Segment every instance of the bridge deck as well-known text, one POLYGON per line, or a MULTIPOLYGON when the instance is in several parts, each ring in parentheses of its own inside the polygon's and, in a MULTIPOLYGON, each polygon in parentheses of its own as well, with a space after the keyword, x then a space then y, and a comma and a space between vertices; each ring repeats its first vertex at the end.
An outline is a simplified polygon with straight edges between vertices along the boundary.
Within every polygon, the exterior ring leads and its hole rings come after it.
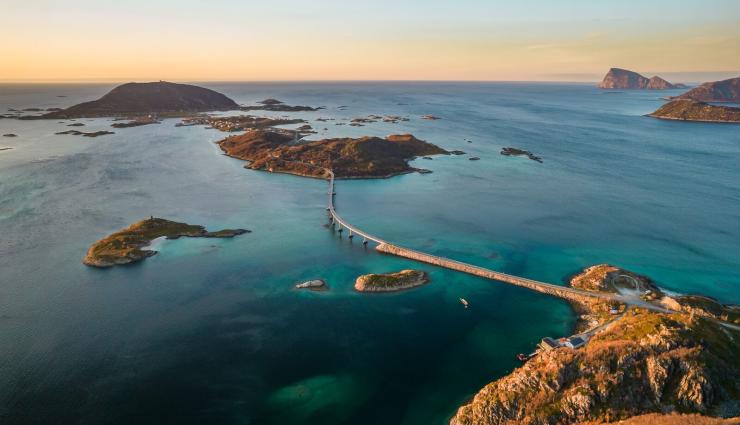
POLYGON ((573 300, 581 300, 585 298, 594 298, 618 301, 625 301, 620 294, 598 293, 547 283, 503 273, 470 264, 401 247, 390 243, 353 226, 340 217, 334 206, 334 174, 331 170, 327 170, 329 175, 328 210, 335 223, 357 235, 378 244, 376 251, 407 258, 450 269, 515 285, 551 295, 573 300))

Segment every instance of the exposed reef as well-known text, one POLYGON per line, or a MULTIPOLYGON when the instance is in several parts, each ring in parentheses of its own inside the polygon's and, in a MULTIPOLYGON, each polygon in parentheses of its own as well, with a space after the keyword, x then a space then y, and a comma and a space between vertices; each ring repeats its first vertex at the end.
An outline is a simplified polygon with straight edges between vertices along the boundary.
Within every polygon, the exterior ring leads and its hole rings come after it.
POLYGON ((313 111, 317 111, 325 108, 321 107, 299 106, 294 106, 288 105, 283 102, 273 98, 269 98, 258 102, 258 105, 248 106, 241 106, 239 109, 243 111, 250 111, 261 110, 277 112, 294 112, 313 111))
POLYGON ((155 255, 157 251, 143 249, 153 240, 163 236, 170 240, 184 237, 228 238, 250 232, 244 229, 227 229, 214 232, 207 232, 203 226, 193 225, 153 217, 137 222, 122 230, 112 234, 96 242, 89 248, 83 260, 84 265, 99 267, 108 267, 136 262, 155 255))
POLYGON ((147 116, 149 117, 144 117, 136 118, 130 121, 122 122, 117 122, 111 125, 112 127, 117 128, 124 128, 135 127, 153 124, 160 124, 161 122, 155 117, 151 117, 147 116))
POLYGON ((184 119, 175 126, 180 127, 198 125, 203 125, 226 132, 244 131, 249 130, 260 129, 280 125, 302 123, 307 122, 302 119, 278 118, 272 118, 260 117, 249 115, 244 115, 224 117, 218 117, 203 115, 201 116, 189 117, 184 119))
POLYGON ((532 153, 528 151, 512 147, 505 147, 501 150, 500 154, 506 156, 525 156, 534 161, 541 163, 543 163, 541 157, 537 156, 532 153))
POLYGON ((106 131, 87 132, 83 132, 76 130, 68 130, 64 131, 55 133, 57 135, 80 135, 86 137, 97 137, 105 135, 114 134, 114 132, 106 131))

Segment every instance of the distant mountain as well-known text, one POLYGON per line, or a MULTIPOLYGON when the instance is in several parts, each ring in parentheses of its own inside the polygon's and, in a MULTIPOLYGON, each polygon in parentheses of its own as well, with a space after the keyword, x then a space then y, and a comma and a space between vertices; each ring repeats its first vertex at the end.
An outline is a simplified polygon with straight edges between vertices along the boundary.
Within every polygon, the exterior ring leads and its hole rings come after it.
POLYGON ((677 99, 669 102, 648 116, 663 119, 689 121, 740 123, 740 108, 736 108, 724 106, 713 105, 691 99, 677 99))
POLYGON ((740 77, 725 80, 705 83, 700 86, 694 88, 679 96, 674 99, 691 99, 706 102, 740 102, 740 77))
POLYGON ((82 103, 60 111, 55 111, 44 115, 43 118, 62 118, 95 117, 131 114, 132 115, 172 113, 183 113, 238 109, 239 105, 225 95, 212 90, 197 86, 160 81, 147 83, 129 83, 118 86, 98 100, 82 103))
POLYGON ((604 89, 640 89, 659 90, 681 88, 687 87, 682 84, 672 84, 657 75, 649 79, 636 72, 618 68, 611 68, 606 75, 598 87, 604 89))

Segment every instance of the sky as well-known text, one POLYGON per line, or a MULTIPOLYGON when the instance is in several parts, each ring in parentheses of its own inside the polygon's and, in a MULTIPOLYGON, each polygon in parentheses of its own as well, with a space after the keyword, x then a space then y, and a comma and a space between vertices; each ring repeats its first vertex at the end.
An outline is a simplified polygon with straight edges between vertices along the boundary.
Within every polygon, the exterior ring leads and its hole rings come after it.
POLYGON ((612 66, 635 70, 649 76, 658 73, 673 80, 691 82, 740 76, 740 0, 605 1, 385 0, 360 1, 350 0, 209 0, 120 0, 0 0, 0 82, 104 81, 109 82, 162 80, 195 81, 419 80, 596 81, 612 66))

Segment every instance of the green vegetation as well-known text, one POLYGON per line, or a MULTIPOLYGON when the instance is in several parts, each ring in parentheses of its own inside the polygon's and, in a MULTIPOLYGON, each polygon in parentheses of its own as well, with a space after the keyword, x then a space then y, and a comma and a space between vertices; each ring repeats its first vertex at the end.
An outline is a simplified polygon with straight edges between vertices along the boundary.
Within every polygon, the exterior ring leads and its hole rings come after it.
POLYGON ((428 278, 426 272, 415 270, 404 270, 396 273, 382 274, 370 274, 361 276, 356 280, 355 289, 362 292, 385 292, 411 288, 417 286, 422 285, 428 282, 428 278))

